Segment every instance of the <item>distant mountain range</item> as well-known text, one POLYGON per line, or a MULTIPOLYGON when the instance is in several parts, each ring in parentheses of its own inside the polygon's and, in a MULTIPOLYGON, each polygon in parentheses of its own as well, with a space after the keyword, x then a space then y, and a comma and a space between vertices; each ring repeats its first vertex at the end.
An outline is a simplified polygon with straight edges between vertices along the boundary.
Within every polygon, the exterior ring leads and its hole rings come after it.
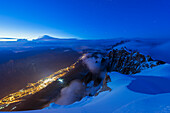
MULTIPOLYGON (((33 41, 37 41, 35 42, 42 41, 40 42, 45 41, 68 41, 66 40, 70 41, 73 40, 78 40, 75 38, 69 38, 71 39, 67 38, 69 39, 63 38, 65 39, 52 37, 48 35, 45 35, 39 38, 31 40, 33 41)), ((29 41, 27 39, 23 39, 11 38, 2 38, 4 37, 0 38, 0 41, 7 41, 5 42, 12 41, 25 42, 29 41)))
POLYGON ((0 37, 0 41, 17 41, 17 39, 15 38, 8 38, 0 37))
POLYGON ((64 40, 62 41, 71 40, 78 40, 76 38, 66 39, 57 38, 46 35, 45 35, 40 38, 32 40, 35 41, 61 41, 64 40))

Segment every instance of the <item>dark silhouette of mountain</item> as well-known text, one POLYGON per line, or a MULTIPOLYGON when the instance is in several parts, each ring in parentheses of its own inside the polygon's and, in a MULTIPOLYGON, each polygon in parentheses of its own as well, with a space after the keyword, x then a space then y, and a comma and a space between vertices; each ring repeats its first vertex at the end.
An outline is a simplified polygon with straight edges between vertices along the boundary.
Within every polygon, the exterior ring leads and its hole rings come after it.
POLYGON ((70 39, 65 39, 57 38, 46 35, 45 35, 40 38, 33 40, 34 41, 60 41, 73 40, 78 40, 74 38, 70 39))
POLYGON ((55 38, 47 35, 45 35, 40 38, 33 40, 36 41, 54 41, 59 40, 59 38, 55 38))

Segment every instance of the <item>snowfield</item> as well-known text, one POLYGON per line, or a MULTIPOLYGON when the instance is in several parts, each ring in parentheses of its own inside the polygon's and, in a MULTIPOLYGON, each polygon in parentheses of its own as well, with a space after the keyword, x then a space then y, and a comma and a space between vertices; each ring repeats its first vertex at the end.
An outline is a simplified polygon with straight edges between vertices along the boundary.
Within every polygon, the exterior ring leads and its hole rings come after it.
POLYGON ((170 40, 168 39, 166 40, 162 39, 164 40, 158 39, 160 40, 156 39, 158 40, 152 39, 145 39, 147 40, 142 39, 140 40, 136 40, 138 41, 133 40, 124 44, 116 46, 115 49, 119 49, 123 47, 127 47, 127 48, 132 50, 136 50, 146 55, 150 55, 153 58, 157 60, 161 60, 166 62, 169 63, 170 63, 170 49, 169 51, 170 45, 170 40))
MULTIPOLYGON (((164 41, 160 41, 146 40, 148 41, 143 40, 139 40, 135 41, 131 41, 117 46, 113 49, 119 49, 126 46, 127 49, 136 50, 146 55, 150 55, 153 59, 160 60, 167 62, 166 64, 143 70, 139 73, 130 76, 122 74, 115 72, 108 73, 112 81, 107 84, 113 91, 107 91, 99 93, 99 95, 92 97, 84 97, 81 101, 77 102, 70 105, 59 105, 52 103, 47 107, 41 110, 27 111, 21 111, 24 113, 170 113, 170 58, 170 54, 169 50, 170 46, 170 40, 164 41)), ((18 112, 12 112, 15 113, 20 113, 18 112)))
MULTIPOLYGON (((70 105, 64 106, 51 103, 50 106, 42 110, 28 111, 23 111, 21 112, 36 113, 40 113, 38 112, 45 113, 77 113, 136 113, 134 112, 141 113, 169 113, 170 111, 170 77, 169 75, 170 71, 170 67, 169 63, 164 65, 160 65, 151 69, 143 70, 142 72, 132 76, 125 75, 115 72, 107 73, 109 74, 111 78, 111 82, 108 83, 108 85, 112 90, 111 92, 107 91, 101 93, 97 96, 93 97, 86 97, 84 98, 80 101, 70 105), (139 92, 141 91, 138 89, 144 90, 143 92, 139 92), (138 81, 137 83, 134 81, 138 81)), ((17 113, 19 112, 15 112, 13 113, 17 113)))

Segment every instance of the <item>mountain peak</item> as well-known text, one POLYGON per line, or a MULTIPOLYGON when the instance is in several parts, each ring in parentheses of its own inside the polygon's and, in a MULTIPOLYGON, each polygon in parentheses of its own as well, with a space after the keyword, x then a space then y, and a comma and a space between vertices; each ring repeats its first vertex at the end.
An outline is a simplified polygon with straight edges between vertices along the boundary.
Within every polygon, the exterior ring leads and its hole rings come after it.
POLYGON ((60 38, 55 38, 48 35, 44 35, 40 38, 38 39, 55 39, 55 40, 60 38))
POLYGON ((34 40, 35 41, 60 41, 58 40, 62 41, 66 41, 77 40, 76 38, 70 38, 66 39, 68 38, 65 38, 61 39, 63 38, 58 38, 52 37, 48 35, 43 35, 43 36, 39 38, 34 40))
POLYGON ((61 40, 58 38, 52 37, 48 35, 43 35, 43 36, 37 39, 34 40, 37 41, 52 41, 61 40))

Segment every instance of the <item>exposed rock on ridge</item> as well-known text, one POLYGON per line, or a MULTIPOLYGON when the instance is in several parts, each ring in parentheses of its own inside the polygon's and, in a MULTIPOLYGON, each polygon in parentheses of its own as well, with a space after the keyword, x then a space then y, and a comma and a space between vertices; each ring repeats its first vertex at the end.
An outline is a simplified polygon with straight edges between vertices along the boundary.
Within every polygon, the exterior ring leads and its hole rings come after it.
POLYGON ((158 65, 163 64, 165 64, 165 62, 156 60, 154 60, 148 55, 144 55, 138 52, 134 51, 129 51, 125 48, 123 48, 119 50, 115 49, 111 50, 107 56, 108 57, 108 61, 107 70, 108 72, 113 71, 119 72, 123 74, 127 74, 129 75, 133 74, 138 73, 142 70, 147 68, 151 68, 158 65))

